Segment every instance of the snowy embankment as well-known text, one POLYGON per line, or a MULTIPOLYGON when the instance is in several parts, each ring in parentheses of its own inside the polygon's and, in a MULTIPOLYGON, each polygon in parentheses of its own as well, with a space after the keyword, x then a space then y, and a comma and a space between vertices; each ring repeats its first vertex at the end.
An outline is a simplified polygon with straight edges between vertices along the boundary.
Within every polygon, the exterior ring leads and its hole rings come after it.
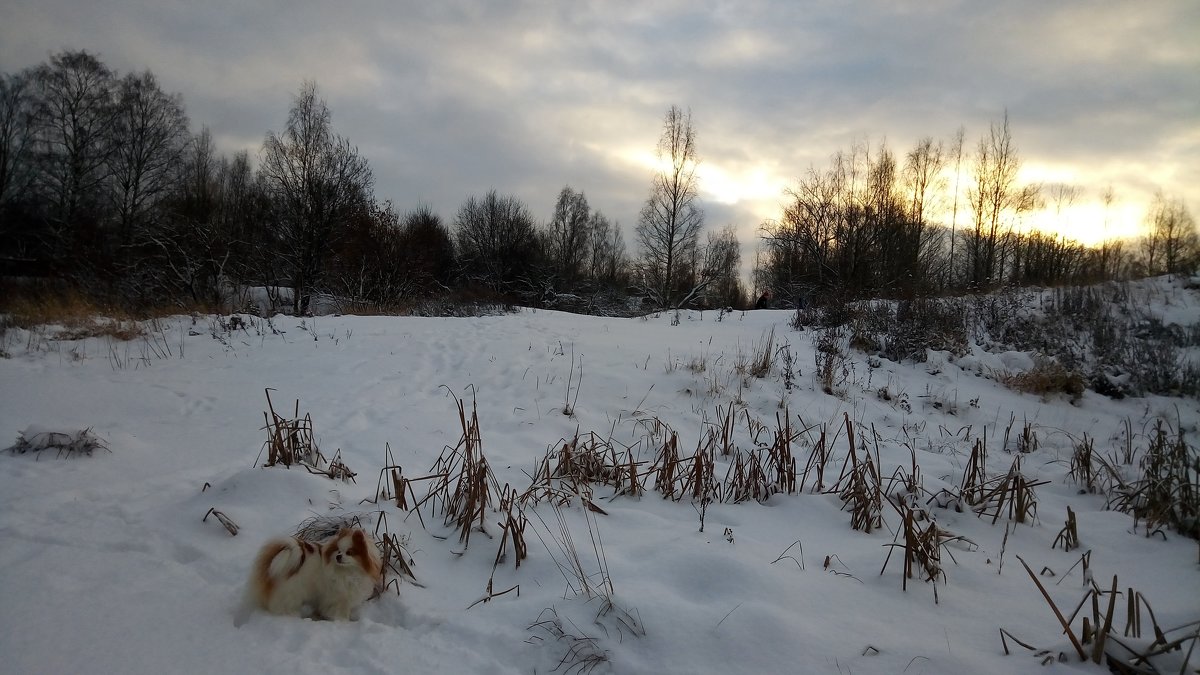
MULTIPOLYGON (((1164 629, 1200 619, 1200 578, 1196 542, 1170 531, 1154 537, 1069 477, 1073 450, 1086 433, 1103 456, 1145 441, 1158 417, 1182 426, 1193 446, 1200 410, 1196 400, 1153 397, 1115 401, 1089 392, 1076 402, 1015 392, 980 374, 979 363, 1030 364, 1029 357, 975 354, 966 370, 944 353, 916 366, 850 354, 835 396, 822 392, 812 334, 788 328, 789 312, 700 313, 622 320, 525 310, 512 315, 475 318, 330 317, 254 319, 232 327, 217 316, 160 320, 140 339, 56 341, 47 333, 8 329, 0 366, 0 439, 15 443, 23 430, 90 430, 108 449, 64 458, 36 451, 0 455, 0 647, 7 672, 700 673, 1017 673, 1034 671, 1045 657, 1016 646, 1005 656, 1000 630, 1069 660, 1051 668, 1066 672, 1102 672, 1083 662, 1017 556, 1028 563, 1065 614, 1087 591, 1081 556, 1099 586, 1141 592, 1164 629), (734 410, 728 445, 743 453, 772 444, 785 420, 791 428, 790 450, 802 472, 823 430, 827 433, 826 490, 839 481, 848 457, 847 422, 893 493, 916 459, 921 489, 909 500, 944 530, 939 580, 927 583, 918 569, 903 590, 904 549, 890 546, 903 524, 899 507, 881 504, 882 528, 856 532, 840 496, 817 491, 811 474, 802 489, 738 503, 663 499, 647 475, 640 496, 614 496, 614 487, 594 484, 590 511, 577 496, 556 512, 549 499, 525 507, 527 556, 517 568, 512 552, 496 566, 503 514, 489 508, 466 548, 429 504, 410 516, 390 502, 371 503, 388 448, 408 479, 424 476, 463 433, 455 398, 477 408, 481 447, 499 486, 528 489, 539 461, 579 434, 593 432, 648 471, 673 429, 680 457, 691 457, 734 410), (410 555, 417 584, 406 578, 364 607, 357 622, 328 622, 255 614, 238 627, 234 621, 248 568, 258 546, 314 515, 363 514, 373 528, 381 512, 410 555), (1037 499, 1025 524, 936 505, 961 486, 975 446, 986 438, 987 479, 1005 477, 1017 456, 1037 499), (340 457, 358 477, 345 483, 295 467, 261 468, 266 387, 281 415, 309 414, 323 455, 340 457), (1070 507, 1077 519, 1079 548, 1053 547, 1070 507), (773 329, 771 369, 761 378, 751 371, 773 329), (569 569, 572 541, 589 594, 569 569), (216 508, 239 528, 235 537, 208 513, 216 508)), ((735 458, 715 452, 715 483, 727 483, 735 458)), ((1114 634, 1125 628, 1126 597, 1120 596, 1114 634)), ((1183 654, 1163 660, 1177 673, 1183 654)), ((412 484, 422 498, 428 482, 412 484)))

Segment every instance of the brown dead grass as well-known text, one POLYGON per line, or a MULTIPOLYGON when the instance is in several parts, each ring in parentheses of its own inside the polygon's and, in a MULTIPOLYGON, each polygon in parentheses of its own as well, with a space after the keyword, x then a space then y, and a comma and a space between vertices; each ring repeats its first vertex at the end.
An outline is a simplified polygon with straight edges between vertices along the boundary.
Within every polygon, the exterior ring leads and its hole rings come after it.
POLYGON ((1067 368, 1056 361, 1048 359, 1039 359, 1032 369, 1019 373, 1004 372, 997 375, 998 381, 1012 389, 1044 396, 1060 393, 1077 400, 1086 390, 1086 381, 1080 372, 1067 368))
POLYGON ((64 329, 57 337, 61 339, 81 339, 92 337, 110 336, 122 340, 130 340, 145 336, 145 330, 137 323, 145 320, 192 312, 207 313, 215 309, 202 306, 187 306, 173 305, 130 307, 99 299, 80 290, 62 284, 18 285, 0 283, 0 314, 6 315, 8 325, 29 330, 41 326, 60 326, 64 329))

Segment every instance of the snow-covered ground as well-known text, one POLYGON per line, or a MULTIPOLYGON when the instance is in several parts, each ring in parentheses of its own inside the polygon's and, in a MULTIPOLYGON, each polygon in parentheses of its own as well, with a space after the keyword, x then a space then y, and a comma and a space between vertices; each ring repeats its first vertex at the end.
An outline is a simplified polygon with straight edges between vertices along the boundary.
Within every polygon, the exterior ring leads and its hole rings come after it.
MULTIPOLYGON (((1016 557, 1027 560, 1063 612, 1071 612, 1087 590, 1079 559, 1087 550, 1096 583, 1140 591, 1165 629, 1200 619, 1198 543, 1171 532, 1155 538, 1067 478, 1072 445, 1086 433, 1104 455, 1120 447, 1129 427, 1140 442, 1160 415, 1194 433, 1200 417, 1197 400, 1153 397, 1115 401, 1089 392, 1076 402, 1015 392, 980 374, 979 362, 1029 367, 1028 355, 974 355, 962 367, 944 353, 915 366, 851 355, 839 396, 820 391, 811 333, 791 330, 788 311, 697 313, 617 320, 528 310, 477 318, 330 317, 254 319, 229 331, 214 317, 165 318, 136 340, 53 341, 50 331, 8 330, 0 363, 0 448, 25 432, 89 430, 106 444, 87 455, 56 458, 53 449, 0 455, 0 671, 11 673, 991 673, 1038 672, 1041 658, 1019 647, 1005 656, 999 630, 1071 660, 1047 667, 1058 672, 1103 672, 1079 661, 1052 611, 1016 557), (916 458, 927 493, 959 485, 973 445, 986 434, 988 476, 1004 476, 1014 461, 1017 435, 1029 425, 1039 446, 1021 460, 1025 476, 1038 481, 1036 521, 1023 525, 930 506, 939 527, 966 539, 946 544, 938 589, 917 577, 902 591, 902 550, 883 568, 900 521, 896 509, 883 505, 883 530, 855 532, 837 494, 776 494, 764 503, 712 503, 704 513, 689 499, 612 496, 612 488, 597 486, 593 498, 605 514, 586 512, 577 498, 561 511, 585 574, 596 587, 607 570, 612 600, 574 592, 557 515, 548 503, 528 507, 528 558, 517 568, 511 555, 494 570, 501 514, 487 512, 487 536, 475 532, 464 553, 457 536, 426 508, 421 521, 385 501, 370 504, 388 446, 407 477, 423 476, 462 433, 455 398, 477 405, 483 452, 501 485, 528 488, 537 461, 577 433, 594 432, 652 463, 666 425, 678 434, 680 455, 690 455, 734 400, 736 444, 745 452, 769 442, 785 414, 797 435, 792 449, 802 470, 823 427, 832 441, 826 483, 835 482, 848 452, 844 419, 880 458, 883 480, 916 458), (412 556, 416 576, 368 603, 353 622, 316 621, 256 613, 239 626, 234 623, 250 562, 259 546, 315 515, 366 513, 373 524, 381 510, 412 556), (357 482, 338 482, 300 468, 261 468, 267 387, 277 411, 309 413, 324 455, 339 451, 357 482), (740 375, 773 329, 775 360, 766 378, 740 375), (1068 552, 1052 547, 1070 506, 1077 515, 1081 548, 1068 552), (786 388, 781 346, 795 357, 795 387, 786 388), (215 507, 241 529, 234 537, 207 512, 215 507)), ((1196 323, 1200 306, 1171 307, 1175 319, 1196 323)), ((731 461, 717 454, 715 474, 722 481, 731 461)), ((1124 628, 1125 595, 1115 612, 1124 628)), ((1182 654, 1165 660, 1178 673, 1182 654)))

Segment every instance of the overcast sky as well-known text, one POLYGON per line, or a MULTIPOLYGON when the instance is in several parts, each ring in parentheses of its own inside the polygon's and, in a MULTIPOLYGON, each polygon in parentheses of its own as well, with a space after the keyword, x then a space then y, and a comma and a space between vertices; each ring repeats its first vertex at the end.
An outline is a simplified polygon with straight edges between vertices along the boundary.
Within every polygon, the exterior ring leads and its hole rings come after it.
POLYGON ((920 0, 909 2, 694 1, 546 2, 211 0, 0 0, 0 69, 12 73, 63 49, 87 49, 120 73, 150 68, 165 89, 182 93, 194 130, 207 125, 223 150, 259 149, 266 130, 282 130, 293 95, 304 79, 314 79, 333 112, 333 127, 359 147, 374 169, 377 199, 391 199, 401 212, 426 203, 449 220, 467 196, 493 189, 522 198, 540 219, 547 219, 564 184, 586 192, 591 205, 631 230, 650 184, 651 158, 669 105, 691 109, 702 161, 701 194, 709 226, 736 225, 748 245, 761 221, 777 215, 783 189, 812 166, 824 168, 831 154, 858 141, 885 143, 901 157, 922 135, 948 141, 964 125, 969 148, 1007 110, 1027 181, 1076 184, 1085 190, 1079 207, 1061 219, 1079 239, 1095 240, 1104 234, 1103 210, 1087 208, 1110 183, 1115 193, 1108 233, 1119 234, 1136 224, 1156 189, 1181 199, 1200 218, 1200 2, 920 0))

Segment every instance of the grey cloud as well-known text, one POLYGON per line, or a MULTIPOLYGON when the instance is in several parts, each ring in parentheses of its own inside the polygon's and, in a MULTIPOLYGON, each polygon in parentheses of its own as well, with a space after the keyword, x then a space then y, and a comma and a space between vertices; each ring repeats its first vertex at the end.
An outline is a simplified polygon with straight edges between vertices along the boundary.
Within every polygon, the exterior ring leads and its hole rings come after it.
MULTIPOLYGON (((226 150, 258 146, 266 131, 283 126, 291 96, 303 79, 315 79, 334 112, 334 125, 372 160, 378 194, 405 210, 423 201, 449 219, 466 196, 492 188, 521 197, 543 219, 565 183, 586 191, 592 205, 631 228, 649 185, 649 170, 626 156, 631 149, 652 153, 667 105, 692 108, 704 161, 730 174, 765 172, 782 185, 858 140, 882 140, 899 154, 924 135, 947 140, 963 124, 970 144, 1007 110, 1025 162, 1075 167, 1081 183, 1112 184, 1131 199, 1147 199, 1157 186, 1185 198, 1194 213, 1200 208, 1196 155, 1200 124, 1200 3, 1047 3, 1031 0, 997 3, 956 0, 857 3, 825 2, 492 2, 210 3, 41 0, 9 2, 0 11, 0 64, 7 72, 37 63, 62 47, 90 49, 119 71, 153 69, 165 86, 183 93, 194 126, 208 125, 226 150)), ((772 199, 727 204, 708 199, 709 225, 739 224, 748 245, 772 199)))

